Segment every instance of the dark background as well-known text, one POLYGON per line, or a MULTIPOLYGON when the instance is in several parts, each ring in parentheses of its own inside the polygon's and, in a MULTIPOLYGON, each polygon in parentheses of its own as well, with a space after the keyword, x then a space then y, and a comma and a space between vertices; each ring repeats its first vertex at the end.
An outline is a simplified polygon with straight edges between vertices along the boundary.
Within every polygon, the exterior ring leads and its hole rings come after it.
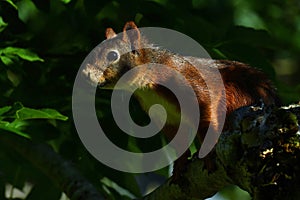
MULTIPOLYGON (((87 153, 79 139, 73 124, 71 106, 73 83, 78 69, 87 54, 104 39, 106 27, 112 27, 116 32, 120 32, 127 21, 135 21, 139 27, 146 27, 151 26, 169 28, 179 31, 191 37, 200 43, 210 54, 214 59, 225 59, 241 61, 249 64, 264 71, 274 83, 284 104, 300 101, 300 57, 300 2, 295 0, 285 1, 279 0, 253 1, 231 0, 146 0, 117 1, 79 0, 53 0, 49 1, 29 0, 16 1, 10 0, 1 0, 0 6, 0 134, 16 134, 23 137, 18 131, 27 134, 32 140, 50 144, 56 152, 71 162, 102 192, 106 194, 109 199, 125 199, 129 192, 132 196, 141 196, 144 191, 138 187, 138 182, 153 185, 169 175, 168 169, 162 169, 155 175, 145 175, 139 181, 131 174, 118 172, 104 166, 87 153), (47 111, 48 117, 41 117, 35 111, 44 108, 51 108, 68 117, 67 121, 61 121, 62 117, 55 116, 47 111), (26 107, 33 109, 24 113, 31 117, 21 118, 16 114, 19 110, 26 107), (9 123, 10 130, 3 131, 9 123)), ((5 199, 11 195, 4 196, 5 185, 9 183, 18 189, 29 183, 34 185, 27 199, 60 199, 61 191, 44 175, 29 162, 12 150, 9 145, 0 143, 0 199, 5 199), (45 193, 50 194, 45 198, 45 193)), ((102 110, 98 111, 99 117, 107 127, 107 133, 118 145, 136 151, 153 146, 152 142, 139 144, 120 132, 116 127, 112 126, 113 122, 109 108, 109 93, 100 91, 98 102, 102 110)), ((241 194, 235 192, 237 188, 229 188, 221 193, 230 199, 243 198, 235 196, 241 194)), ((132 108, 137 119, 145 119, 145 116, 133 102, 132 108)))

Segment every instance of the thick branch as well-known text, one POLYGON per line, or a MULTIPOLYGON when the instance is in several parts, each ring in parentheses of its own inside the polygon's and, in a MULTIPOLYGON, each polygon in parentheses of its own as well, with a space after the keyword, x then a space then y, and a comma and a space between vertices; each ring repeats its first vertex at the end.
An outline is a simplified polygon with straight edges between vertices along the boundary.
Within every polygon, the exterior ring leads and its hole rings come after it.
POLYGON ((300 150, 300 134, 299 130, 300 110, 300 105, 294 105, 284 108, 276 108, 264 107, 263 105, 256 107, 247 107, 237 110, 230 120, 232 125, 230 130, 222 134, 216 147, 216 151, 203 161, 195 158, 187 165, 187 170, 183 172, 182 177, 175 183, 172 182, 172 178, 152 193, 144 198, 145 199, 204 199, 211 196, 227 185, 232 184, 238 185, 249 193, 255 200, 264 199, 300 199, 300 194, 298 191, 300 184, 300 162, 299 158, 300 150))
POLYGON ((172 182, 172 177, 164 184, 154 191, 154 192, 143 198, 145 200, 158 200, 162 199, 167 200, 194 200, 205 199, 213 195, 224 187, 228 185, 232 184, 232 182, 226 174, 226 172, 221 163, 216 163, 216 169, 212 172, 205 167, 205 161, 198 159, 194 159, 187 165, 187 170, 183 173, 181 178, 175 183, 172 182))

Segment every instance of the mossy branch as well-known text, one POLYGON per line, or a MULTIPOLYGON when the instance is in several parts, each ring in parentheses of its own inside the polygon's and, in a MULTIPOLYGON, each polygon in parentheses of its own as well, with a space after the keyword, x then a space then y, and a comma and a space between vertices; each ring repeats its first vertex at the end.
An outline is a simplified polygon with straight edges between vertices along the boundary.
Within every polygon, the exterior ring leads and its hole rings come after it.
POLYGON ((172 177, 164 184, 150 194, 143 198, 144 200, 161 199, 167 200, 186 199, 190 200, 195 199, 204 199, 213 195, 224 187, 231 184, 237 185, 248 192, 252 196, 254 200, 271 199, 300 199, 300 194, 299 190, 300 184, 300 133, 299 129, 300 113, 300 105, 291 105, 288 107, 274 108, 262 105, 255 107, 252 106, 239 109, 232 115, 230 121, 232 125, 229 131, 224 132, 220 137, 214 153, 204 160, 193 158, 180 178, 176 183, 172 182, 172 177), (206 163, 214 163, 215 166, 213 170, 206 163))

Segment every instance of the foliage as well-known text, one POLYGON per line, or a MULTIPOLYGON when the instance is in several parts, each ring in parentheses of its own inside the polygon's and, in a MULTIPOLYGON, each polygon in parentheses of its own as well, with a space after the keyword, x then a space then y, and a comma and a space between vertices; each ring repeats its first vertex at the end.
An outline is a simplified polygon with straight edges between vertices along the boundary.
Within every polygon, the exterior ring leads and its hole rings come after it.
MULTIPOLYGON (((299 3, 295 1, 287 1, 271 0, 263 2, 256 0, 251 1, 233 0, 213 0, 209 1, 199 0, 180 1, 160 0, 104 1, 88 0, 53 0, 49 1, 27 0, 1 0, 0 5, 0 134, 16 134, 20 137, 24 137, 30 140, 49 144, 59 154, 68 160, 100 190, 105 191, 108 199, 118 199, 128 197, 139 197, 145 193, 146 189, 142 187, 139 180, 148 182, 158 175, 149 174, 143 177, 115 171, 101 164, 87 152, 78 137, 72 121, 72 104, 71 99, 73 82, 78 69, 88 52, 104 39, 105 28, 112 27, 119 32, 126 21, 133 20, 140 26, 155 26, 173 29, 184 33, 192 37, 205 47, 212 57, 219 59, 239 60, 250 64, 265 71, 276 84, 282 99, 286 103, 300 100, 299 66, 300 60, 298 56, 300 52, 300 25, 299 3)), ((25 183, 30 183, 34 186, 27 199, 45 199, 45 193, 51 193, 50 199, 60 199, 61 191, 43 174, 30 162, 19 155, 8 145, 0 140, 0 199, 5 199, 4 190, 5 184, 9 183, 15 187, 22 189, 25 183)), ((153 143, 161 146, 161 140, 156 138, 153 142, 135 141, 121 134, 119 129, 115 128, 109 109, 109 92, 100 91, 98 95, 99 105, 99 115, 111 139, 116 142, 119 146, 137 151, 153 149, 153 143)), ((135 111, 133 118, 145 120, 146 116, 141 111, 134 101, 131 108, 135 111)), ((164 169, 156 173, 161 177, 153 180, 168 176, 168 169, 164 169)))

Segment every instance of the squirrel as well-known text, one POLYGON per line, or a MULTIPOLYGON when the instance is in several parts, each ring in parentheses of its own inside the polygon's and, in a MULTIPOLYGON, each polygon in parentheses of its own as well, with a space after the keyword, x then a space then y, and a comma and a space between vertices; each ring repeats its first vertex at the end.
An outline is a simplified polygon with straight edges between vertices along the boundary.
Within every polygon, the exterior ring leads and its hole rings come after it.
MULTIPOLYGON (((246 64, 236 61, 205 59, 182 56, 159 47, 154 47, 145 37, 141 35, 140 31, 134 22, 130 21, 125 24, 123 31, 123 35, 119 37, 112 28, 106 28, 106 42, 103 48, 95 50, 92 61, 86 64, 83 74, 87 77, 89 81, 101 88, 109 88, 118 81, 121 76, 131 69, 144 64, 150 63, 163 64, 166 68, 154 73, 153 69, 145 70, 138 70, 134 77, 129 81, 141 88, 140 92, 136 92, 135 95, 144 110, 149 109, 149 93, 151 93, 152 99, 156 99, 165 107, 170 110, 171 115, 167 120, 163 130, 169 140, 173 138, 179 123, 178 119, 180 115, 178 102, 171 93, 166 88, 156 84, 157 80, 161 82, 172 80, 172 75, 167 68, 180 72, 195 92, 197 104, 201 113, 199 124, 197 131, 197 137, 201 144, 206 136, 206 131, 210 123, 216 126, 219 124, 218 109, 226 109, 226 115, 225 124, 223 131, 228 128, 227 117, 235 110, 244 106, 252 105, 263 101, 264 105, 278 104, 280 102, 275 89, 271 82, 264 73, 246 64), (206 70, 210 79, 209 68, 217 68, 222 78, 225 90, 226 100, 220 98, 219 94, 209 94, 201 69, 206 70), (200 70, 197 70, 191 63, 194 58, 200 65, 200 70)), ((181 168, 185 163, 189 154, 189 149, 185 154, 180 157, 177 165, 181 168)), ((180 88, 187 83, 177 82, 180 88)), ((176 160, 173 173, 176 173, 176 160)), ((216 84, 212 87, 218 87, 216 84)))

